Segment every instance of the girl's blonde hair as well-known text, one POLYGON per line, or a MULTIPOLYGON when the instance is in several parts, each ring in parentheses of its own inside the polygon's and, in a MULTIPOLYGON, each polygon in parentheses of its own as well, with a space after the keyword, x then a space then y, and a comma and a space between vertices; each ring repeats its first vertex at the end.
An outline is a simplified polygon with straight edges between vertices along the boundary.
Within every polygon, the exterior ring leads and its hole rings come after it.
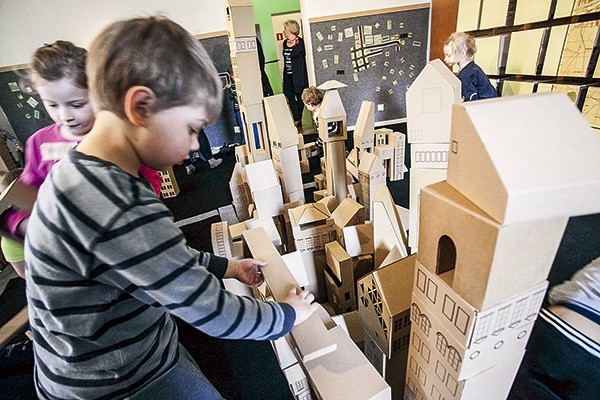
POLYGON ((473 57, 477 50, 475 39, 472 35, 462 32, 453 32, 449 37, 443 46, 448 46, 453 51, 451 52, 455 54, 459 52, 463 49, 465 50, 468 57, 473 57))

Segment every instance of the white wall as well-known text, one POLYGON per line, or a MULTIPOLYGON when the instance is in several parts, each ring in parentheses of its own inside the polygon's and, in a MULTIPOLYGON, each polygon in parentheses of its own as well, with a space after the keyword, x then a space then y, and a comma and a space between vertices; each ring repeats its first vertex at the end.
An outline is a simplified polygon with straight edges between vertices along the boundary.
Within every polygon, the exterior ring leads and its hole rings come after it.
POLYGON ((33 52, 41 45, 59 40, 69 40, 80 46, 88 48, 96 34, 109 23, 119 19, 160 14, 166 15, 195 35, 222 31, 226 30, 224 0, 180 0, 176 1, 154 0, 0 0, 0 67, 24 64, 28 63, 33 52))
POLYGON ((331 0, 300 0, 302 16, 302 23, 304 31, 304 36, 307 52, 307 59, 309 82, 311 85, 315 85, 315 77, 311 35, 309 20, 314 18, 341 15, 344 14, 358 13, 366 11, 376 10, 406 6, 418 4, 429 4, 431 0, 331 0))

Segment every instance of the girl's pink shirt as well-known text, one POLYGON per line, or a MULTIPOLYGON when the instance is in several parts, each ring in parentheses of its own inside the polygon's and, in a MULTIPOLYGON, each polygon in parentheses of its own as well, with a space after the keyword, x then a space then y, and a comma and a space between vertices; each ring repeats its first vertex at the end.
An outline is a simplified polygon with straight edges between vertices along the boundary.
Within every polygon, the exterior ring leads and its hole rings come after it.
MULTIPOLYGON (((25 166, 19 178, 24 184, 38 188, 40 187, 48 175, 52 167, 84 138, 73 140, 64 138, 60 133, 60 127, 56 124, 52 124, 39 130, 35 133, 27 140, 25 148, 25 166)), ((13 235, 17 235, 17 229, 20 223, 29 216, 29 213, 17 210, 9 210, 5 215, 4 220, 4 224, 8 231, 13 235)), ((149 182, 157 195, 160 195, 160 187, 162 180, 157 171, 151 169, 145 165, 141 165, 139 171, 149 182)))

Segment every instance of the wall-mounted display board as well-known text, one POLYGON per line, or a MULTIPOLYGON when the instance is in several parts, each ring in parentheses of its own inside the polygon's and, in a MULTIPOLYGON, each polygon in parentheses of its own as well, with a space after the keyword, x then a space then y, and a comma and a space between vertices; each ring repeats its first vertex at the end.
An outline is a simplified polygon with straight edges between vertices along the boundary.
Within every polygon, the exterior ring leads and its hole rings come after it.
POLYGON ((599 61, 600 47, 600 0, 542 0, 534 2, 526 2, 514 0, 460 0, 457 31, 467 31, 476 37, 479 49, 475 57, 476 62, 482 66, 489 77, 496 81, 498 90, 502 96, 529 92, 552 91, 566 92, 573 100, 592 127, 600 134, 600 65, 599 61), (492 54, 496 48, 497 54, 492 54))
POLYGON ((375 122, 394 122, 406 118, 405 94, 407 89, 427 63, 429 8, 426 3, 415 6, 372 11, 361 15, 353 14, 310 19, 310 25, 316 82, 317 86, 328 80, 337 80, 349 86, 339 90, 347 115, 348 126, 355 125, 362 101, 367 100, 376 103, 375 122))
POLYGON ((27 138, 37 130, 52 123, 51 119, 47 113, 43 105, 39 96, 34 91, 29 83, 28 77, 28 69, 23 66, 12 69, 6 68, 0 72, 0 105, 20 142, 24 144, 27 138))

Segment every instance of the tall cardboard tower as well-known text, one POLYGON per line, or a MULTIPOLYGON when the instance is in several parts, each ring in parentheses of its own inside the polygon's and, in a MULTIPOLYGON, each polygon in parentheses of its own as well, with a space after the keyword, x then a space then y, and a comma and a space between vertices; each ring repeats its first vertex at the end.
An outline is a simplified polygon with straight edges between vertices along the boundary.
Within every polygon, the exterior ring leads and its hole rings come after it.
POLYGON ((345 148, 345 142, 347 138, 347 119, 345 110, 337 89, 348 86, 340 82, 330 79, 317 88, 326 92, 317 116, 318 124, 318 133, 325 146, 327 190, 328 194, 335 196, 340 204, 346 198, 348 193, 346 179, 345 148))
POLYGON ((244 127, 245 145, 248 151, 249 162, 263 161, 271 158, 268 143, 268 139, 264 112, 262 104, 262 89, 261 76, 258 58, 258 48, 254 22, 252 0, 226 0, 225 9, 233 76, 234 79, 244 127))

